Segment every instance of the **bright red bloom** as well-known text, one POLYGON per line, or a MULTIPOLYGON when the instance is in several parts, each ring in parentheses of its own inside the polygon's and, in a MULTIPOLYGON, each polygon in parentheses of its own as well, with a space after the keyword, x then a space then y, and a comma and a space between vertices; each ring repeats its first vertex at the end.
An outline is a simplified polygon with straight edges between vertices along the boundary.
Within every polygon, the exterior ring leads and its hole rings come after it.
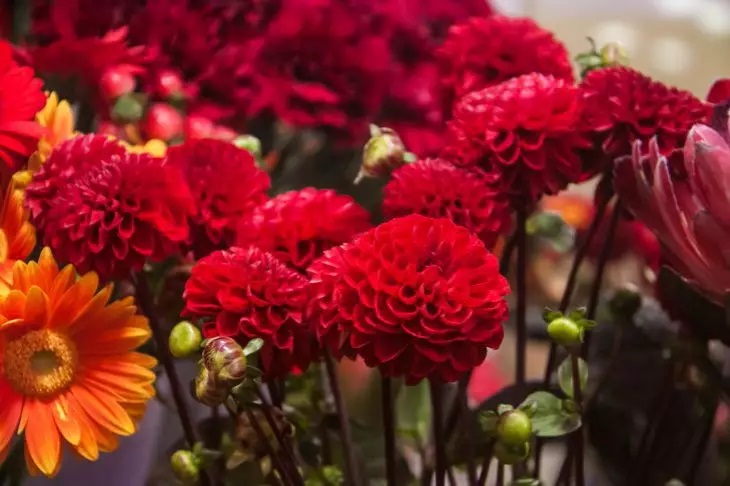
POLYGON ((454 118, 450 125, 450 137, 445 152, 446 158, 458 166, 477 169, 484 175, 485 181, 513 199, 535 201, 543 194, 555 194, 569 183, 578 181, 581 175, 581 157, 578 150, 591 146, 580 132, 581 100, 579 90, 569 82, 549 76, 534 73, 509 80, 501 84, 465 96, 454 110, 454 118))
POLYGON ((265 374, 269 377, 281 377, 293 370, 304 370, 317 355, 318 346, 307 326, 303 322, 303 312, 308 299, 308 284, 305 278, 287 267, 270 254, 253 247, 243 249, 235 247, 225 251, 217 251, 202 259, 193 267, 183 295, 185 302, 184 316, 204 320, 203 333, 206 338, 221 336, 235 337, 242 345, 255 338, 261 338, 265 342, 260 355, 265 374))
POLYGON ((46 228, 49 209, 57 204, 56 197, 59 191, 68 183, 86 172, 90 168, 99 166, 106 162, 115 163, 124 156, 125 151, 122 146, 105 136, 92 134, 76 136, 60 143, 53 149, 47 160, 33 177, 31 182, 26 189, 26 205, 30 209, 33 223, 41 232, 46 228))
POLYGON ((34 121, 35 114, 43 108, 46 98, 42 91, 42 81, 34 77, 33 70, 27 67, 20 67, 12 59, 12 48, 8 42, 0 42, 0 159, 8 168, 13 169, 17 168, 18 162, 26 160, 37 148, 37 142, 43 131, 42 127, 34 121))
POLYGON ((391 179, 384 189, 383 214, 390 219, 413 214, 420 214, 436 218, 446 218, 468 229, 482 240, 487 248, 492 248, 499 236, 508 232, 511 225, 511 209, 508 202, 486 186, 479 176, 464 169, 458 168, 442 160, 436 159, 430 159, 403 166, 392 173, 391 179))
POLYGON ((630 155, 635 141, 642 141, 642 147, 647 148, 649 139, 656 137, 657 147, 661 153, 667 155, 673 150, 681 148, 692 125, 706 121, 711 107, 688 92, 667 86, 648 77, 633 69, 626 67, 610 67, 589 71, 581 85, 584 101, 584 125, 592 140, 595 153, 587 157, 595 165, 590 168, 592 173, 600 172, 609 167, 616 158, 630 155))
POLYGON ((709 91, 707 97, 707 101, 715 104, 722 103, 730 100, 730 78, 726 78, 720 79, 714 82, 709 91))
POLYGON ((349 241, 356 235, 370 228, 370 215, 349 196, 338 194, 334 191, 305 188, 282 194, 268 201, 254 210, 249 217, 243 219, 238 229, 237 245, 241 246, 254 245, 271 253, 281 261, 297 271, 304 272, 313 260, 319 257, 325 250, 349 241))
POLYGON ((198 209, 193 221, 191 248, 197 257, 208 255, 212 250, 228 247, 234 243, 236 226, 243 217, 248 215, 254 208, 266 200, 270 182, 268 175, 257 167, 253 156, 247 151, 240 149, 228 142, 208 139, 189 140, 181 145, 171 147, 168 151, 169 163, 178 167, 182 170, 196 202, 198 209))
POLYGON ((555 38, 550 32, 543 29, 532 20, 525 18, 513 18, 496 15, 484 18, 473 18, 461 24, 452 26, 444 43, 438 52, 438 56, 447 106, 451 106, 466 94, 482 89, 525 74, 536 73, 547 75, 570 82, 574 79, 570 57, 564 45, 555 38))
POLYGON ((508 308, 504 298, 509 292, 508 281, 500 274, 498 260, 486 249, 481 241, 466 229, 447 220, 413 215, 389 221, 363 234, 352 242, 332 249, 309 268, 314 291, 311 312, 318 338, 335 356, 362 357, 369 366, 378 367, 385 377, 404 376, 408 384, 428 377, 452 382, 483 361, 489 348, 498 348, 503 336, 502 324, 507 318, 508 308))
POLYGON ((147 109, 143 123, 143 129, 148 139, 156 139, 168 141, 183 134, 183 118, 180 112, 172 106, 166 103, 154 103, 147 109))
POLYGON ((132 271, 139 271, 146 261, 161 261, 176 253, 188 237, 188 220, 195 212, 195 203, 179 170, 160 159, 144 154, 125 154, 121 157, 79 173, 58 191, 52 202, 43 231, 44 240, 59 258, 75 265, 81 272, 96 271, 103 281, 128 277, 132 271))

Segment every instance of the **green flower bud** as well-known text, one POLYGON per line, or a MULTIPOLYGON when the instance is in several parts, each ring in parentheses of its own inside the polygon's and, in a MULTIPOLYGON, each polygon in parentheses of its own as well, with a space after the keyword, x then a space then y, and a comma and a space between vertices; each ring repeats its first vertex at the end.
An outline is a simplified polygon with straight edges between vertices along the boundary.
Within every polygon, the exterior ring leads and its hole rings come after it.
POLYGON ((191 451, 187 450, 177 450, 171 457, 170 462, 172 470, 176 478, 184 484, 187 485, 194 485, 198 483, 200 475, 199 465, 199 461, 191 451))
POLYGON ((203 353, 203 361, 205 366, 209 371, 212 378, 217 382, 230 388, 240 383, 244 380, 245 376, 247 361, 243 348, 233 339, 228 337, 215 337, 205 342, 203 353))
POLYGON ((629 322, 640 309, 642 304, 642 296, 635 288, 625 287, 624 288, 617 290, 609 301, 609 307, 612 313, 617 317, 629 322))
POLYGON ((145 110, 145 104, 143 100, 140 96, 133 93, 129 93, 119 97, 115 102, 112 111, 112 119, 118 122, 125 123, 131 123, 139 121, 143 118, 145 110))
POLYGON ((260 158, 262 154, 262 150, 261 141, 256 137, 252 135, 247 134, 243 135, 239 135, 233 140, 233 144, 239 148, 247 151, 253 155, 256 159, 260 158))
POLYGON ((497 424, 497 439, 504 444, 511 446, 519 446, 529 441, 532 433, 532 424, 530 418, 523 412, 519 410, 512 410, 501 415, 497 424))
POLYGON ((173 327, 169 337, 169 347, 172 355, 178 358, 183 358, 191 356, 199 350, 202 340, 202 336, 199 329, 189 321, 182 321, 173 327))
POLYGON ((526 442, 517 446, 512 446, 505 444, 502 442, 497 442, 494 447, 494 455, 502 464, 511 465, 522 462, 528 457, 530 450, 530 443, 526 442))
POLYGON ((552 320, 548 325, 547 331, 552 340, 559 344, 567 347, 579 344, 582 340, 582 329, 576 322, 569 318, 565 317, 561 317, 552 320))
POLYGON ((607 67, 623 65, 627 65, 629 60, 627 52, 623 45, 617 42, 610 42, 602 47, 600 51, 601 60, 604 67, 607 67))
POLYGON ((200 402, 206 405, 213 407, 217 406, 223 403, 229 394, 229 389, 224 385, 217 382, 211 375, 209 370, 203 366, 199 366, 198 373, 194 381, 193 388, 195 398, 200 402))
POLYGON ((396 168, 406 164, 406 149, 401 139, 396 132, 388 128, 382 128, 371 124, 371 137, 365 145, 363 150, 362 163, 358 174, 354 182, 356 184, 366 177, 381 177, 386 175, 396 168))

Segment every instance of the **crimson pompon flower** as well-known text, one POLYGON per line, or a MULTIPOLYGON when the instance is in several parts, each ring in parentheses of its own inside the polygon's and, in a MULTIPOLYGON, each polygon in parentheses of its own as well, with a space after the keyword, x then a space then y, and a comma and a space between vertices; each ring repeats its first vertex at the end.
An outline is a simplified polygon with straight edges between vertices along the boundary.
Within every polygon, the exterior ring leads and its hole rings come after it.
POLYGON ((383 214, 389 219, 415 214, 419 214, 437 218, 446 218, 466 228, 478 236, 484 243, 487 248, 492 248, 499 236, 508 232, 511 224, 511 209, 509 203, 495 191, 488 188, 479 176, 465 169, 458 168, 441 159, 425 159, 412 164, 407 164, 394 171, 383 193, 383 214))
POLYGON ((243 345, 253 338, 261 338, 265 343, 261 351, 262 366, 267 377, 281 377, 293 370, 305 370, 317 354, 318 346, 310 330, 303 322, 303 314, 308 298, 308 283, 305 278, 287 267, 272 255, 255 247, 242 248, 234 247, 229 250, 216 251, 197 262, 193 267, 183 295, 185 302, 184 316, 202 320, 204 337, 226 336, 234 338, 243 345))
POLYGON ((631 155, 634 142, 641 141, 644 149, 648 148, 648 141, 656 136, 657 149, 665 155, 683 146, 687 133, 694 124, 706 121, 711 109, 710 105, 700 100, 689 92, 670 87, 652 79, 631 68, 622 66, 591 70, 580 85, 584 100, 583 123, 594 145, 593 153, 586 159, 592 164, 587 169, 593 174, 609 169, 615 158, 631 155))
POLYGON ((43 232, 44 240, 59 258, 74 265, 82 272, 95 271, 102 280, 124 279, 133 271, 139 271, 146 261, 161 261, 177 252, 180 245, 188 239, 188 220, 195 212, 195 203, 180 171, 163 160, 144 154, 126 154, 110 162, 104 162, 79 174, 60 188, 53 200, 43 232))
POLYGON ((543 194, 554 194, 581 177, 581 156, 579 151, 591 145, 580 131, 581 101, 579 89, 568 81, 535 73, 516 78, 495 86, 466 95, 455 108, 444 156, 458 166, 478 170, 487 182, 515 201, 534 202, 543 194))
POLYGON ((192 221, 191 242, 190 248, 198 258, 206 255, 215 250, 231 246, 234 242, 236 225, 258 205, 266 200, 266 193, 270 186, 269 176, 256 166, 255 160, 249 152, 224 141, 210 139, 188 140, 182 145, 171 147, 168 151, 168 162, 182 170, 197 204, 197 212, 192 221))
POLYGON ((570 82, 574 80, 572 64, 566 48, 553 34, 537 25, 533 20, 525 18, 516 18, 495 15, 487 17, 476 17, 451 27, 447 37, 438 52, 438 58, 447 106, 450 106, 466 94, 500 83, 509 79, 534 72, 547 75, 570 82))
POLYGON ((370 367, 377 367, 388 377, 404 376, 407 383, 415 383, 424 378, 433 378, 448 382, 454 381, 483 361, 489 348, 495 349, 500 345, 503 335, 502 323, 507 319, 508 308, 504 298, 509 292, 508 282, 499 272, 498 261, 474 234, 446 219, 433 219, 417 214, 389 221, 363 234, 350 243, 331 249, 309 269, 313 287, 310 312, 320 342, 336 356, 362 357, 370 367))
POLYGON ((328 249, 351 240, 356 235, 370 228, 370 214, 349 196, 339 194, 332 190, 308 188, 287 192, 271 199, 257 208, 247 217, 243 219, 238 229, 237 246, 254 245, 272 254, 293 269, 304 272, 311 262, 328 249))
POLYGON ((59 191, 69 182, 92 167, 96 167, 105 162, 115 163, 125 155, 125 149, 118 143, 105 136, 92 134, 76 136, 57 145, 26 188, 26 205, 30 209, 33 223, 41 232, 45 229, 48 218, 48 210, 57 204, 55 197, 59 191))
POLYGON ((25 160, 36 150, 38 140, 43 132, 43 128, 34 121, 35 114, 42 109, 45 103, 45 96, 42 91, 42 81, 34 77, 34 71, 28 67, 20 67, 13 61, 12 48, 9 43, 2 41, 0 45, 0 158, 6 167, 12 169, 17 169, 18 163, 25 160))

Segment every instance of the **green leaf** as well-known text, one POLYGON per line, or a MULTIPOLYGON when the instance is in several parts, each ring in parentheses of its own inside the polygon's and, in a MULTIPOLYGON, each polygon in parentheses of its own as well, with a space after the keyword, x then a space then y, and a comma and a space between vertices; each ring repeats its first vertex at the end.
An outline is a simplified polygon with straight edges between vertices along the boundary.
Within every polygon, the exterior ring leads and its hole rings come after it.
POLYGON ((522 404, 533 402, 537 405, 532 420, 533 432, 539 437, 559 437, 577 430, 581 425, 581 418, 579 413, 566 411, 562 400, 549 392, 541 391, 530 394, 522 404))
POLYGON ((497 406, 497 415, 501 415, 507 412, 514 410, 514 406, 507 404, 501 404, 497 406))
POLYGON ((489 411, 484 411, 479 414, 479 422, 483 432, 490 436, 494 436, 496 433, 496 429, 499 418, 498 414, 492 410, 487 410, 489 411))
POLYGON ((597 322, 594 320, 585 319, 581 319, 575 322, 579 325, 579 326, 585 330, 590 330, 594 329, 597 325, 597 322))
POLYGON ((243 349, 245 356, 249 356, 259 351, 264 345, 264 341, 260 338, 255 338, 248 342, 243 349))
POLYGON ((514 481, 509 485, 512 486, 541 486, 542 482, 538 479, 532 478, 521 478, 514 481))
MULTIPOLYGON (((558 381, 561 389, 568 397, 573 397, 574 384, 573 383, 573 375, 572 358, 569 356, 561 363, 558 369, 558 381)), ((580 389, 585 391, 588 378, 588 367, 586 363, 582 358, 578 358, 578 370, 580 389)))
POLYGON ((408 435, 417 441, 418 444, 425 444, 428 440, 432 418, 432 412, 430 404, 430 394, 427 380, 423 380, 415 386, 404 386, 400 388, 396 400, 396 406, 398 421, 397 425, 399 433, 408 435))
POLYGON ((568 318, 577 322, 584 319, 587 311, 586 307, 580 307, 575 309, 568 314, 568 318))
POLYGON ((563 317, 562 313, 558 311, 550 309, 551 308, 546 307, 543 312, 543 320, 548 324, 554 320, 563 317))
POLYGON ((524 412, 527 416, 531 418, 535 413, 537 409, 537 404, 534 402, 526 402, 521 404, 518 408, 520 411, 524 412))

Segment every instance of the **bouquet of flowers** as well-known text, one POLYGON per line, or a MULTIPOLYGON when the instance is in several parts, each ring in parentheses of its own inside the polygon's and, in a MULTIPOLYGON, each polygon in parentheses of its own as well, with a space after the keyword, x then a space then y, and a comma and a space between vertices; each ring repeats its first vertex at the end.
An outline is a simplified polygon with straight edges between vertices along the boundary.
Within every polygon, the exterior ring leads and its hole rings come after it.
POLYGON ((179 419, 173 449, 158 451, 165 465, 149 472, 149 484, 328 486, 399 485, 682 484, 722 484, 727 466, 716 458, 730 386, 728 371, 730 264, 725 237, 730 235, 730 80, 719 80, 704 100, 633 70, 620 44, 612 43, 571 57, 559 39, 530 19, 502 16, 482 0, 24 0, 0 9, 0 61, 0 484, 21 484, 25 474, 55 477, 69 453, 91 462, 117 449, 121 438, 135 434, 163 376, 169 387, 162 400, 179 419), (539 380, 527 371, 536 342, 547 350, 547 364, 539 380), (610 278, 611 269, 629 253, 636 279, 610 278), (514 379, 505 379, 488 351, 499 350, 513 362, 514 379), (595 198, 582 201, 564 190, 595 180, 595 198), (198 364, 193 377, 180 368, 186 360, 198 364))

